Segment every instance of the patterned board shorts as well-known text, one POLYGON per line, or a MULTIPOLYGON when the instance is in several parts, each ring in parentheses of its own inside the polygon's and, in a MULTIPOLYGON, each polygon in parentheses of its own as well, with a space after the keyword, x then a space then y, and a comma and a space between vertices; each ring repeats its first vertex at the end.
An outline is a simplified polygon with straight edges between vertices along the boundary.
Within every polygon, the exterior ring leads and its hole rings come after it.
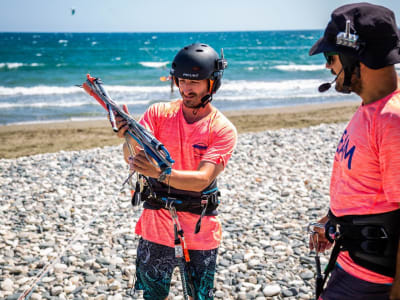
MULTIPOLYGON (((141 238, 137 249, 135 290, 144 290, 143 295, 144 299, 160 300, 166 298, 169 293, 171 279, 173 271, 178 264, 175 254, 175 249, 173 248, 158 244, 142 239, 141 238)), ((189 250, 190 261, 185 269, 185 275, 189 271, 193 281, 193 285, 196 295, 196 299, 202 300, 205 299, 213 299, 214 283, 214 277, 216 266, 216 262, 218 249, 210 250, 189 250)), ((192 296, 191 290, 187 283, 187 289, 189 295, 192 296)), ((185 276, 187 282, 188 278, 185 276)))
POLYGON ((319 299, 320 300, 338 300, 336 299, 345 300, 389 300, 389 296, 391 285, 387 284, 379 284, 365 281, 349 274, 337 265, 336 265, 332 272, 325 289, 319 299))

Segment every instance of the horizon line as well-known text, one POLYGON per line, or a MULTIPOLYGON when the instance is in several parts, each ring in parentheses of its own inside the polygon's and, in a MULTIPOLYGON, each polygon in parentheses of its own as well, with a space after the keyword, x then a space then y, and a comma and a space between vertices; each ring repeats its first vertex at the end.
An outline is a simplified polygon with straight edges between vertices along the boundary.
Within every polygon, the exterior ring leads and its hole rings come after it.
POLYGON ((15 30, 6 31, 0 30, 0 33, 222 33, 245 32, 265 32, 288 31, 322 31, 325 29, 270 29, 268 30, 225 30, 217 31, 219 30, 209 31, 30 31, 19 31, 15 30))

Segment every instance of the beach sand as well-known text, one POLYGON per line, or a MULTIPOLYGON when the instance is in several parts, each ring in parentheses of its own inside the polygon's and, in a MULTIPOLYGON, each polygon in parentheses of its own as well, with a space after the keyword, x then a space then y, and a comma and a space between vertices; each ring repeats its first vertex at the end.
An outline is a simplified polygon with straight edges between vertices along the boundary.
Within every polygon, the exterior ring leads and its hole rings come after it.
MULTIPOLYGON (((123 142, 113 133, 105 115, 104 120, 88 121, 73 121, 0 126, 0 158, 14 158, 43 153, 51 153, 63 150, 67 151, 80 150, 121 144, 123 142)), ((222 112, 232 121, 239 133, 260 131, 269 129, 290 128, 302 128, 324 123, 334 123, 347 122, 355 111, 359 102, 350 101, 337 103, 317 104, 266 109, 227 111, 222 112)))

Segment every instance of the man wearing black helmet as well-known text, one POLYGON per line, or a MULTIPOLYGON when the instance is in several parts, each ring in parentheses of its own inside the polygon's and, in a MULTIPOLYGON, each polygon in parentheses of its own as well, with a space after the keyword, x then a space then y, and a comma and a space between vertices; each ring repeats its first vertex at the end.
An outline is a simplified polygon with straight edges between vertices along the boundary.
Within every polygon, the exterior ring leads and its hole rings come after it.
MULTIPOLYGON (((400 92, 395 64, 400 62, 400 51, 399 32, 393 12, 384 7, 365 3, 358 3, 339 7, 332 14, 323 37, 314 44, 310 51, 310 55, 323 53, 327 61, 326 66, 336 77, 336 91, 344 93, 356 93, 362 100, 361 104, 346 128, 337 148, 334 161, 330 187, 330 207, 328 215, 318 222, 325 224, 324 229, 315 228, 316 233, 310 241, 310 248, 320 252, 333 247, 330 259, 324 275, 324 279, 317 287, 317 291, 322 289, 330 272, 330 278, 320 298, 324 300, 337 299, 400 299, 400 249, 399 245, 400 229, 400 92)), ((320 92, 324 91, 331 87, 330 83, 320 86, 320 92)))
MULTIPOLYGON (((181 240, 185 252, 185 243, 188 250, 190 259, 185 268, 188 285, 184 290, 195 299, 212 299, 217 252, 221 239, 221 224, 217 218, 218 192, 216 185, 216 178, 224 169, 235 147, 237 136, 236 129, 218 110, 211 105, 212 97, 221 85, 222 76, 227 64, 225 58, 221 57, 209 45, 197 43, 183 47, 175 57, 171 69, 171 75, 182 97, 179 101, 153 104, 142 116, 140 123, 152 132, 157 139, 165 145, 175 162, 170 174, 164 173, 149 160, 147 156, 132 138, 129 142, 136 151, 136 155, 131 158, 126 143, 124 147, 124 155, 131 168, 147 178, 144 190, 140 193, 144 204, 144 209, 134 231, 141 236, 137 252, 137 278, 135 289, 144 290, 144 299, 165 299, 168 295, 172 272, 177 264, 174 249, 181 240), (183 237, 174 231, 174 226, 179 229, 176 220, 183 231, 183 237)), ((127 128, 122 118, 116 117, 119 130, 118 134, 122 139, 127 128)))

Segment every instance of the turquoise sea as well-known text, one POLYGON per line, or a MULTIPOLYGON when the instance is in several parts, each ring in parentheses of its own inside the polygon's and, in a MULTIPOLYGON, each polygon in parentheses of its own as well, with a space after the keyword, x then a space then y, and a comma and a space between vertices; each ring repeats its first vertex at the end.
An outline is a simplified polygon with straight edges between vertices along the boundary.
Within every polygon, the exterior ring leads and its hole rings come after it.
POLYGON ((308 57, 308 51, 312 44, 322 35, 322 31, 265 31, 261 32, 165 33, 0 33, 0 124, 104 118, 105 113, 100 105, 75 85, 83 83, 87 73, 102 79, 113 99, 118 103, 126 103, 133 114, 141 114, 152 102, 165 101, 180 98, 177 89, 171 95, 169 82, 160 81, 160 76, 168 76, 170 66, 175 54, 184 46, 196 42, 208 43, 218 51, 222 48, 229 65, 224 74, 223 85, 214 98, 213 104, 222 110, 234 110, 333 102, 357 99, 354 95, 347 96, 338 94, 333 89, 321 95, 317 90, 318 85, 334 78, 325 68, 323 55, 308 57))

